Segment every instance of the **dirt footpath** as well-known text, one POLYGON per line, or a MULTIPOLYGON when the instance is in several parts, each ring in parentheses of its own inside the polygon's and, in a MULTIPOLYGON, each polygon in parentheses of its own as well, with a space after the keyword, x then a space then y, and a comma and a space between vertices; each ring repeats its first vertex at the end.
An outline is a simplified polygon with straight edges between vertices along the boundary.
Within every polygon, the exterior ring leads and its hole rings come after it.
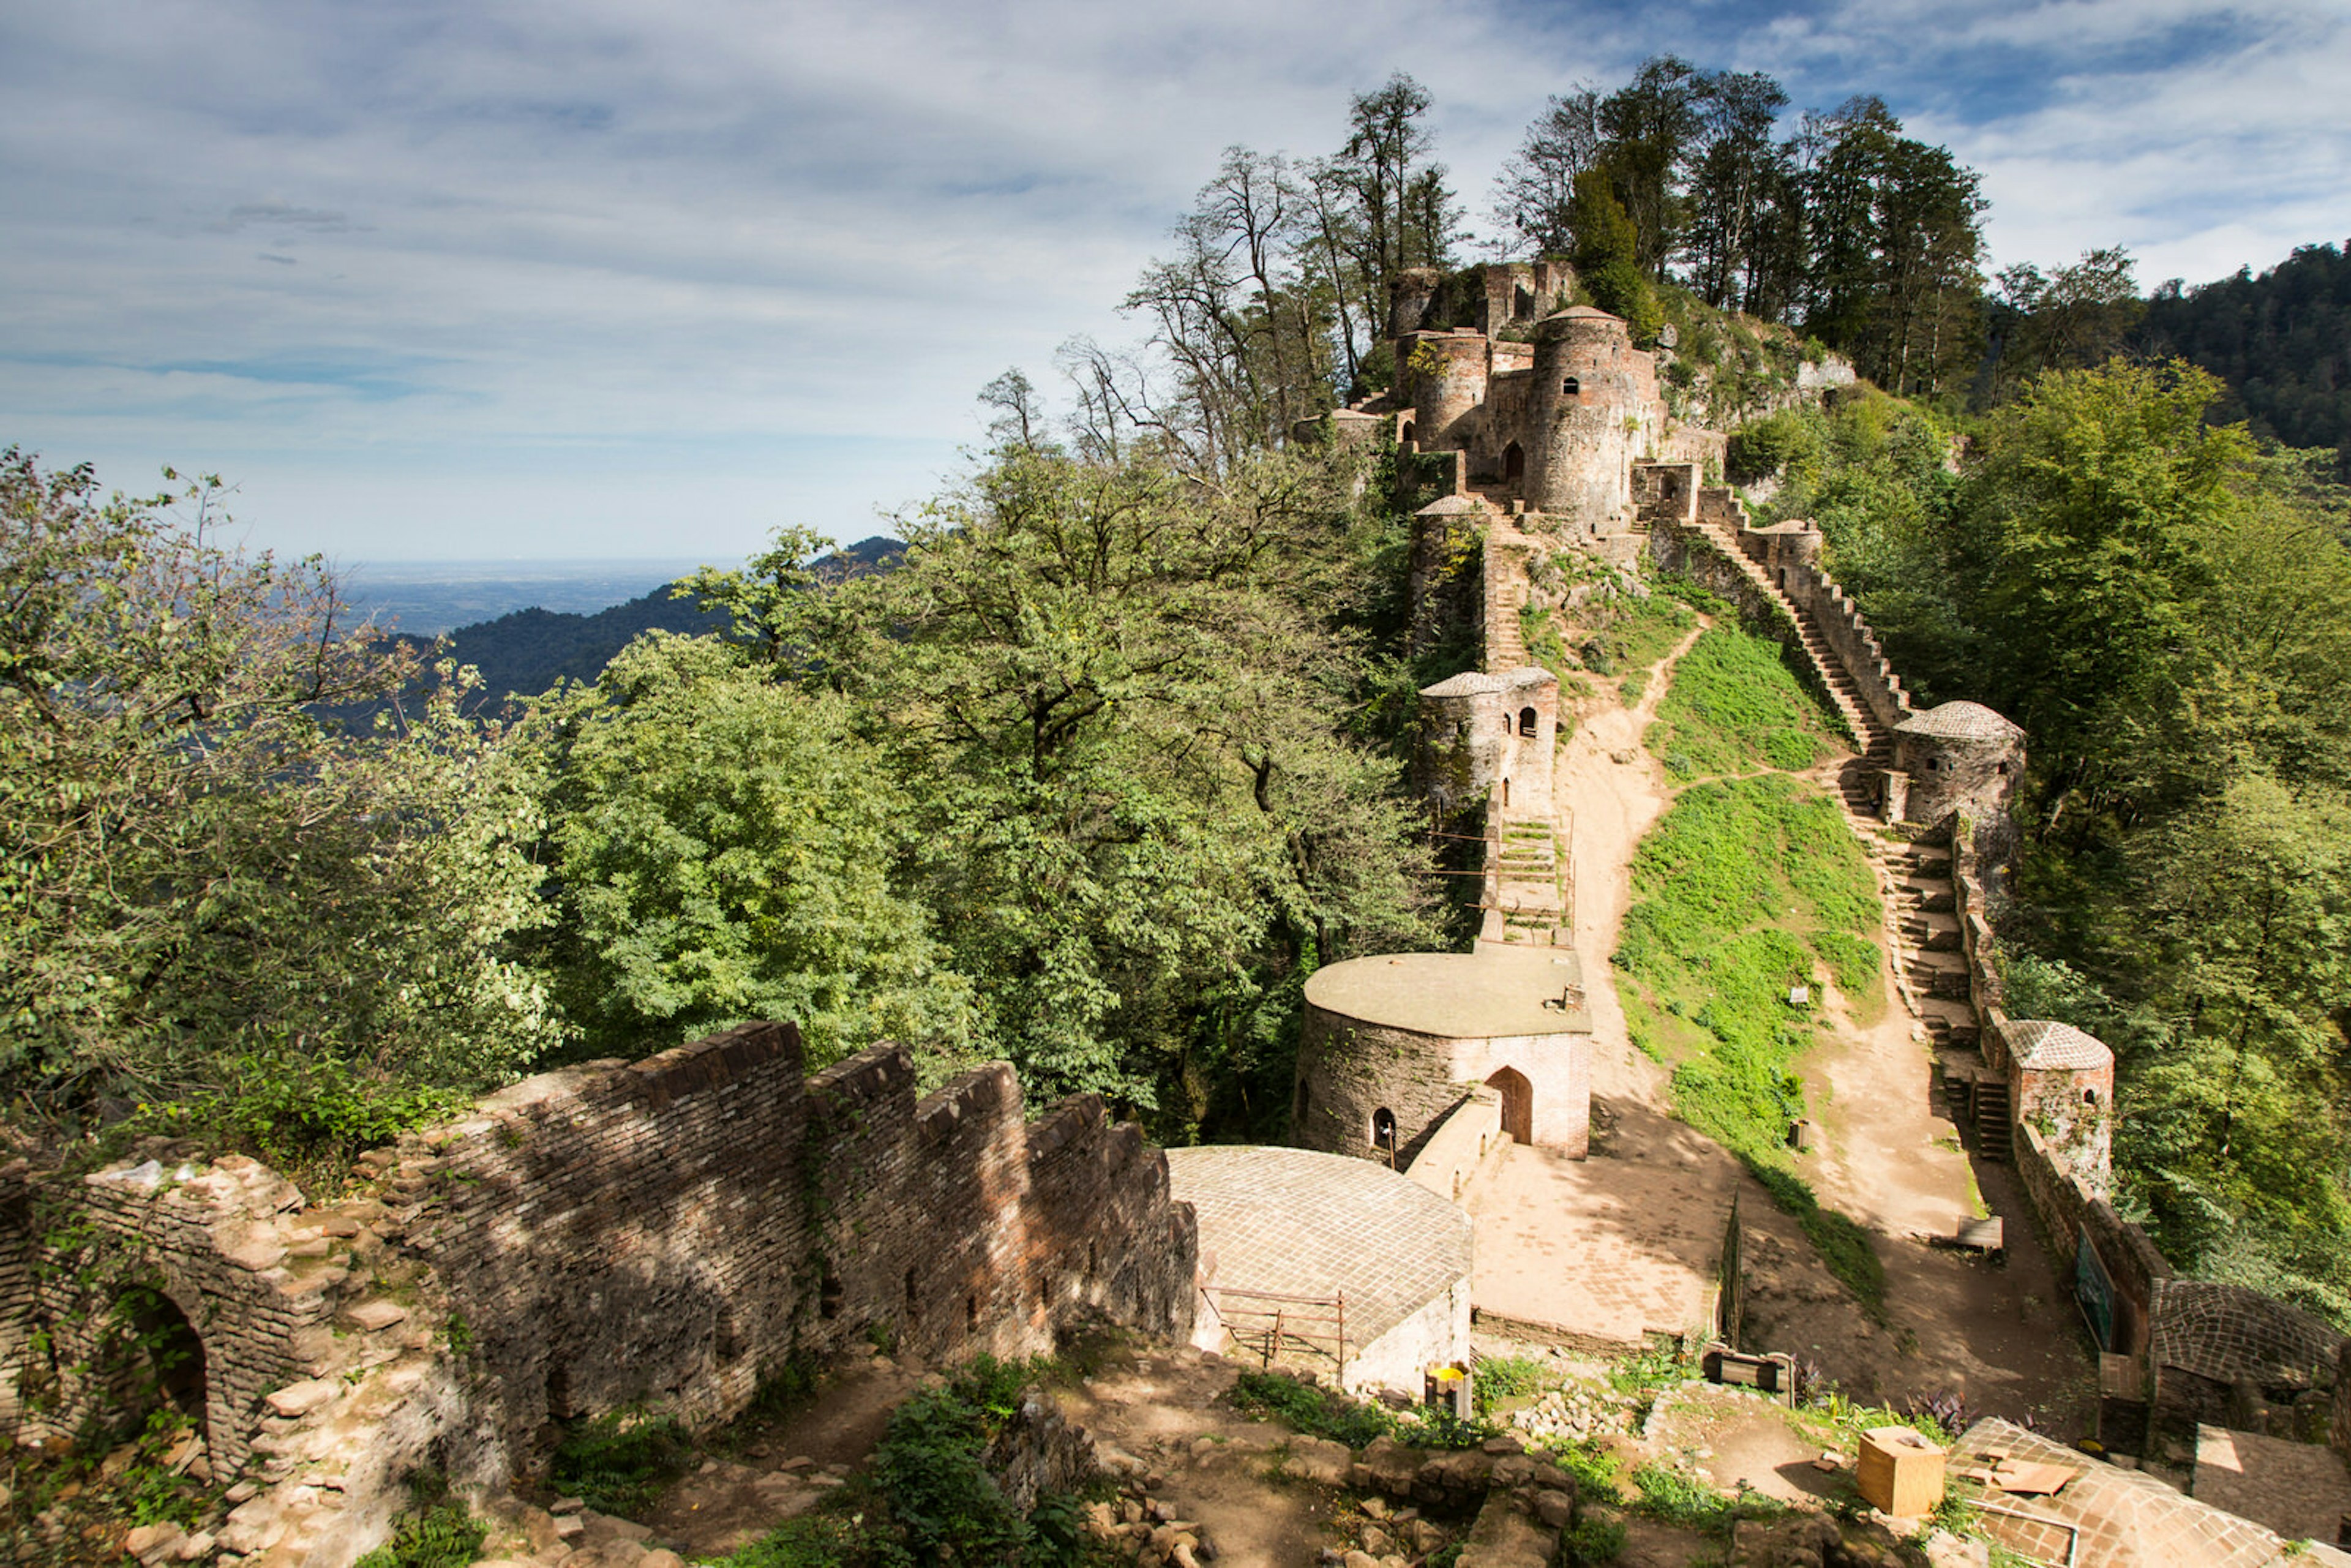
MULTIPOLYGON (((1834 1025, 1802 1063, 1822 1136, 1800 1163, 1823 1204, 1867 1228, 1886 1275, 1885 1321, 1878 1322, 1827 1272, 1812 1243, 1725 1150, 1680 1125, 1658 1121, 1671 1110, 1667 1071, 1631 1048, 1611 962, 1630 900, 1629 864, 1642 835, 1667 811, 1676 793, 1642 742, 1680 660, 1704 629, 1703 623, 1651 669, 1640 703, 1629 709, 1604 700, 1583 716, 1557 762, 1558 830, 1573 848, 1575 946, 1583 956, 1594 1032, 1595 1150, 1585 1184, 1604 1190, 1586 1198, 1604 1208, 1614 1176, 1630 1195, 1647 1173, 1605 1164, 1655 1155, 1694 1193, 1738 1193, 1749 1233, 1750 1340, 1815 1363, 1851 1396, 1896 1404, 1956 1393, 1976 1412, 2030 1421, 2063 1438, 2079 1434, 2095 1404, 2095 1368, 2063 1282, 2040 1247, 2009 1166, 1975 1166, 1939 1107, 1933 1056, 1885 960, 1882 1006, 1863 1022, 1840 997, 1827 998, 1834 1025), (1980 1212, 1978 1200, 2007 1219, 2011 1247, 2005 1266, 1925 1244, 1980 1212)), ((1623 1226, 1605 1228, 1599 1245, 1616 1248, 1639 1218, 1622 1205, 1623 1226)), ((1879 932, 1881 952, 1894 952, 1890 929, 1879 932)))

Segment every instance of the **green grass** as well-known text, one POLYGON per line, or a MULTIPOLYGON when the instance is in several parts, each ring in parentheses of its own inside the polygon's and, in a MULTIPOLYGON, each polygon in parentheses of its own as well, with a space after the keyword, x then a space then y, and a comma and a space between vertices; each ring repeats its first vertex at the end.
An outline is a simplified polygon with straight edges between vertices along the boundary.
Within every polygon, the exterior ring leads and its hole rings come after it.
POLYGON ((1883 1305, 1884 1273, 1865 1231, 1843 1216, 1821 1207, 1794 1168, 1784 1141, 1789 1124, 1805 1113, 1804 1087, 1794 1065, 1813 1041, 1823 964, 1856 1001, 1871 1005, 1878 997, 1877 948, 1862 934, 1876 929, 1882 911, 1867 859, 1825 794, 1782 774, 1696 784, 1685 791, 1636 850, 1631 873, 1633 899, 1614 960, 1639 986, 1625 1001, 1634 1043, 1671 1068, 1676 1114, 1738 1155, 1782 1207, 1794 1216, 1834 1273, 1874 1312, 1883 1305), (1814 1000, 1791 1005, 1790 990, 1811 987, 1814 1000))
POLYGON ((1238 1412, 1262 1419, 1278 1418, 1302 1434, 1333 1440, 1357 1449, 1382 1437, 1391 1437, 1406 1445, 1425 1448, 1470 1448, 1497 1435, 1499 1428, 1481 1419, 1460 1420, 1443 1410, 1426 1410, 1406 1414, 1307 1384, 1281 1373, 1242 1372, 1227 1397, 1238 1412))
POLYGON ((1732 627, 1719 625, 1708 629, 1675 666, 1673 681, 1646 741, 1676 781, 1754 772, 1764 768, 1798 771, 1831 755, 1832 720, 1785 665, 1779 643, 1732 627))
POLYGON ((1484 1416, 1495 1403, 1536 1393, 1554 1381, 1544 1363, 1530 1356, 1484 1357, 1476 1363, 1473 1396, 1478 1414, 1484 1416))

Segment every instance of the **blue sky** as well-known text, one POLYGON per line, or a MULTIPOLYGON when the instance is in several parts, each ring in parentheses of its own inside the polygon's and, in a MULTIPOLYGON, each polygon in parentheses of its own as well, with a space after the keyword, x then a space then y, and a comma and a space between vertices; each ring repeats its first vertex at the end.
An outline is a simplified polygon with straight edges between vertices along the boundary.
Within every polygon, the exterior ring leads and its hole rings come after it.
POLYGON ((1641 6, 1467 0, 1213 0, 1164 5, 433 0, 330 5, 284 0, 7 0, 0 5, 0 437, 141 489, 162 464, 224 474, 254 544, 356 559, 741 556, 788 520, 854 539, 941 486, 980 432, 976 389, 1011 363, 1049 383, 1053 349, 1071 335, 1133 336, 1115 305, 1228 143, 1311 155, 1337 141, 1348 96, 1404 68, 1432 90, 1441 153, 1479 218, 1494 172, 1549 95, 1586 80, 1612 86, 1654 51, 1779 76, 1800 109, 1868 90, 1984 174, 1995 266, 2128 245, 2146 281, 2206 279, 2351 235, 2351 14, 2338 0, 2082 0, 2040 5, 1909 0, 1688 0, 1641 6))

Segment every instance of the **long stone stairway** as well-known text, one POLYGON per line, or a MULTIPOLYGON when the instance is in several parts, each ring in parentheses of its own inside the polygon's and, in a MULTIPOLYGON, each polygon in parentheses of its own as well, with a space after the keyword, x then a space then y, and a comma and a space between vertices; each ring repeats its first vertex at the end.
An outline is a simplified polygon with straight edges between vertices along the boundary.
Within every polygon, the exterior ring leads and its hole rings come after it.
MULTIPOLYGON (((1708 518, 1698 525, 1760 594, 1786 612, 1798 631, 1803 653, 1856 743, 1856 753, 1837 770, 1839 793, 1848 825, 1876 863, 1889 906, 1888 934, 1907 998, 1939 1055, 1965 1056, 1979 1049, 1979 1030, 1969 998, 1968 977, 1949 847, 1891 838, 1885 833, 1878 816, 1882 776, 1895 766, 1894 735, 1864 701, 1859 687, 1808 610, 1790 600, 1723 525, 1708 518)), ((2005 1108, 1997 1119, 2002 1149, 1995 1157, 2005 1158, 2005 1108)))

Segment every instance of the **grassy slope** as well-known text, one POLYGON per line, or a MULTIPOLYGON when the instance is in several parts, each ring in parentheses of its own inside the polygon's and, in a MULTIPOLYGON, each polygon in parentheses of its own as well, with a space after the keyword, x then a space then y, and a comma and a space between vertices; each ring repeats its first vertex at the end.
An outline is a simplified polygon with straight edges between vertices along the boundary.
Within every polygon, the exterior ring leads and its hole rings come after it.
POLYGON ((1804 1086, 1796 1066, 1816 1038, 1821 981, 1831 976, 1859 1014, 1884 1005, 1875 935, 1881 916, 1872 870, 1827 794, 1783 771, 1823 755, 1828 719, 1786 673, 1771 643, 1717 627, 1682 661, 1648 742, 1677 776, 1733 775, 1687 788, 1637 850, 1632 869, 1633 900, 1614 961, 1633 981, 1623 1000, 1634 1043, 1672 1069, 1676 1114, 1732 1150, 1799 1220, 1838 1277, 1873 1309, 1882 1301, 1883 1273, 1860 1228, 1817 1205, 1785 1145, 1789 1122, 1805 1113, 1804 1086), (1789 992, 1808 986, 1813 1001, 1792 1006, 1789 992))

